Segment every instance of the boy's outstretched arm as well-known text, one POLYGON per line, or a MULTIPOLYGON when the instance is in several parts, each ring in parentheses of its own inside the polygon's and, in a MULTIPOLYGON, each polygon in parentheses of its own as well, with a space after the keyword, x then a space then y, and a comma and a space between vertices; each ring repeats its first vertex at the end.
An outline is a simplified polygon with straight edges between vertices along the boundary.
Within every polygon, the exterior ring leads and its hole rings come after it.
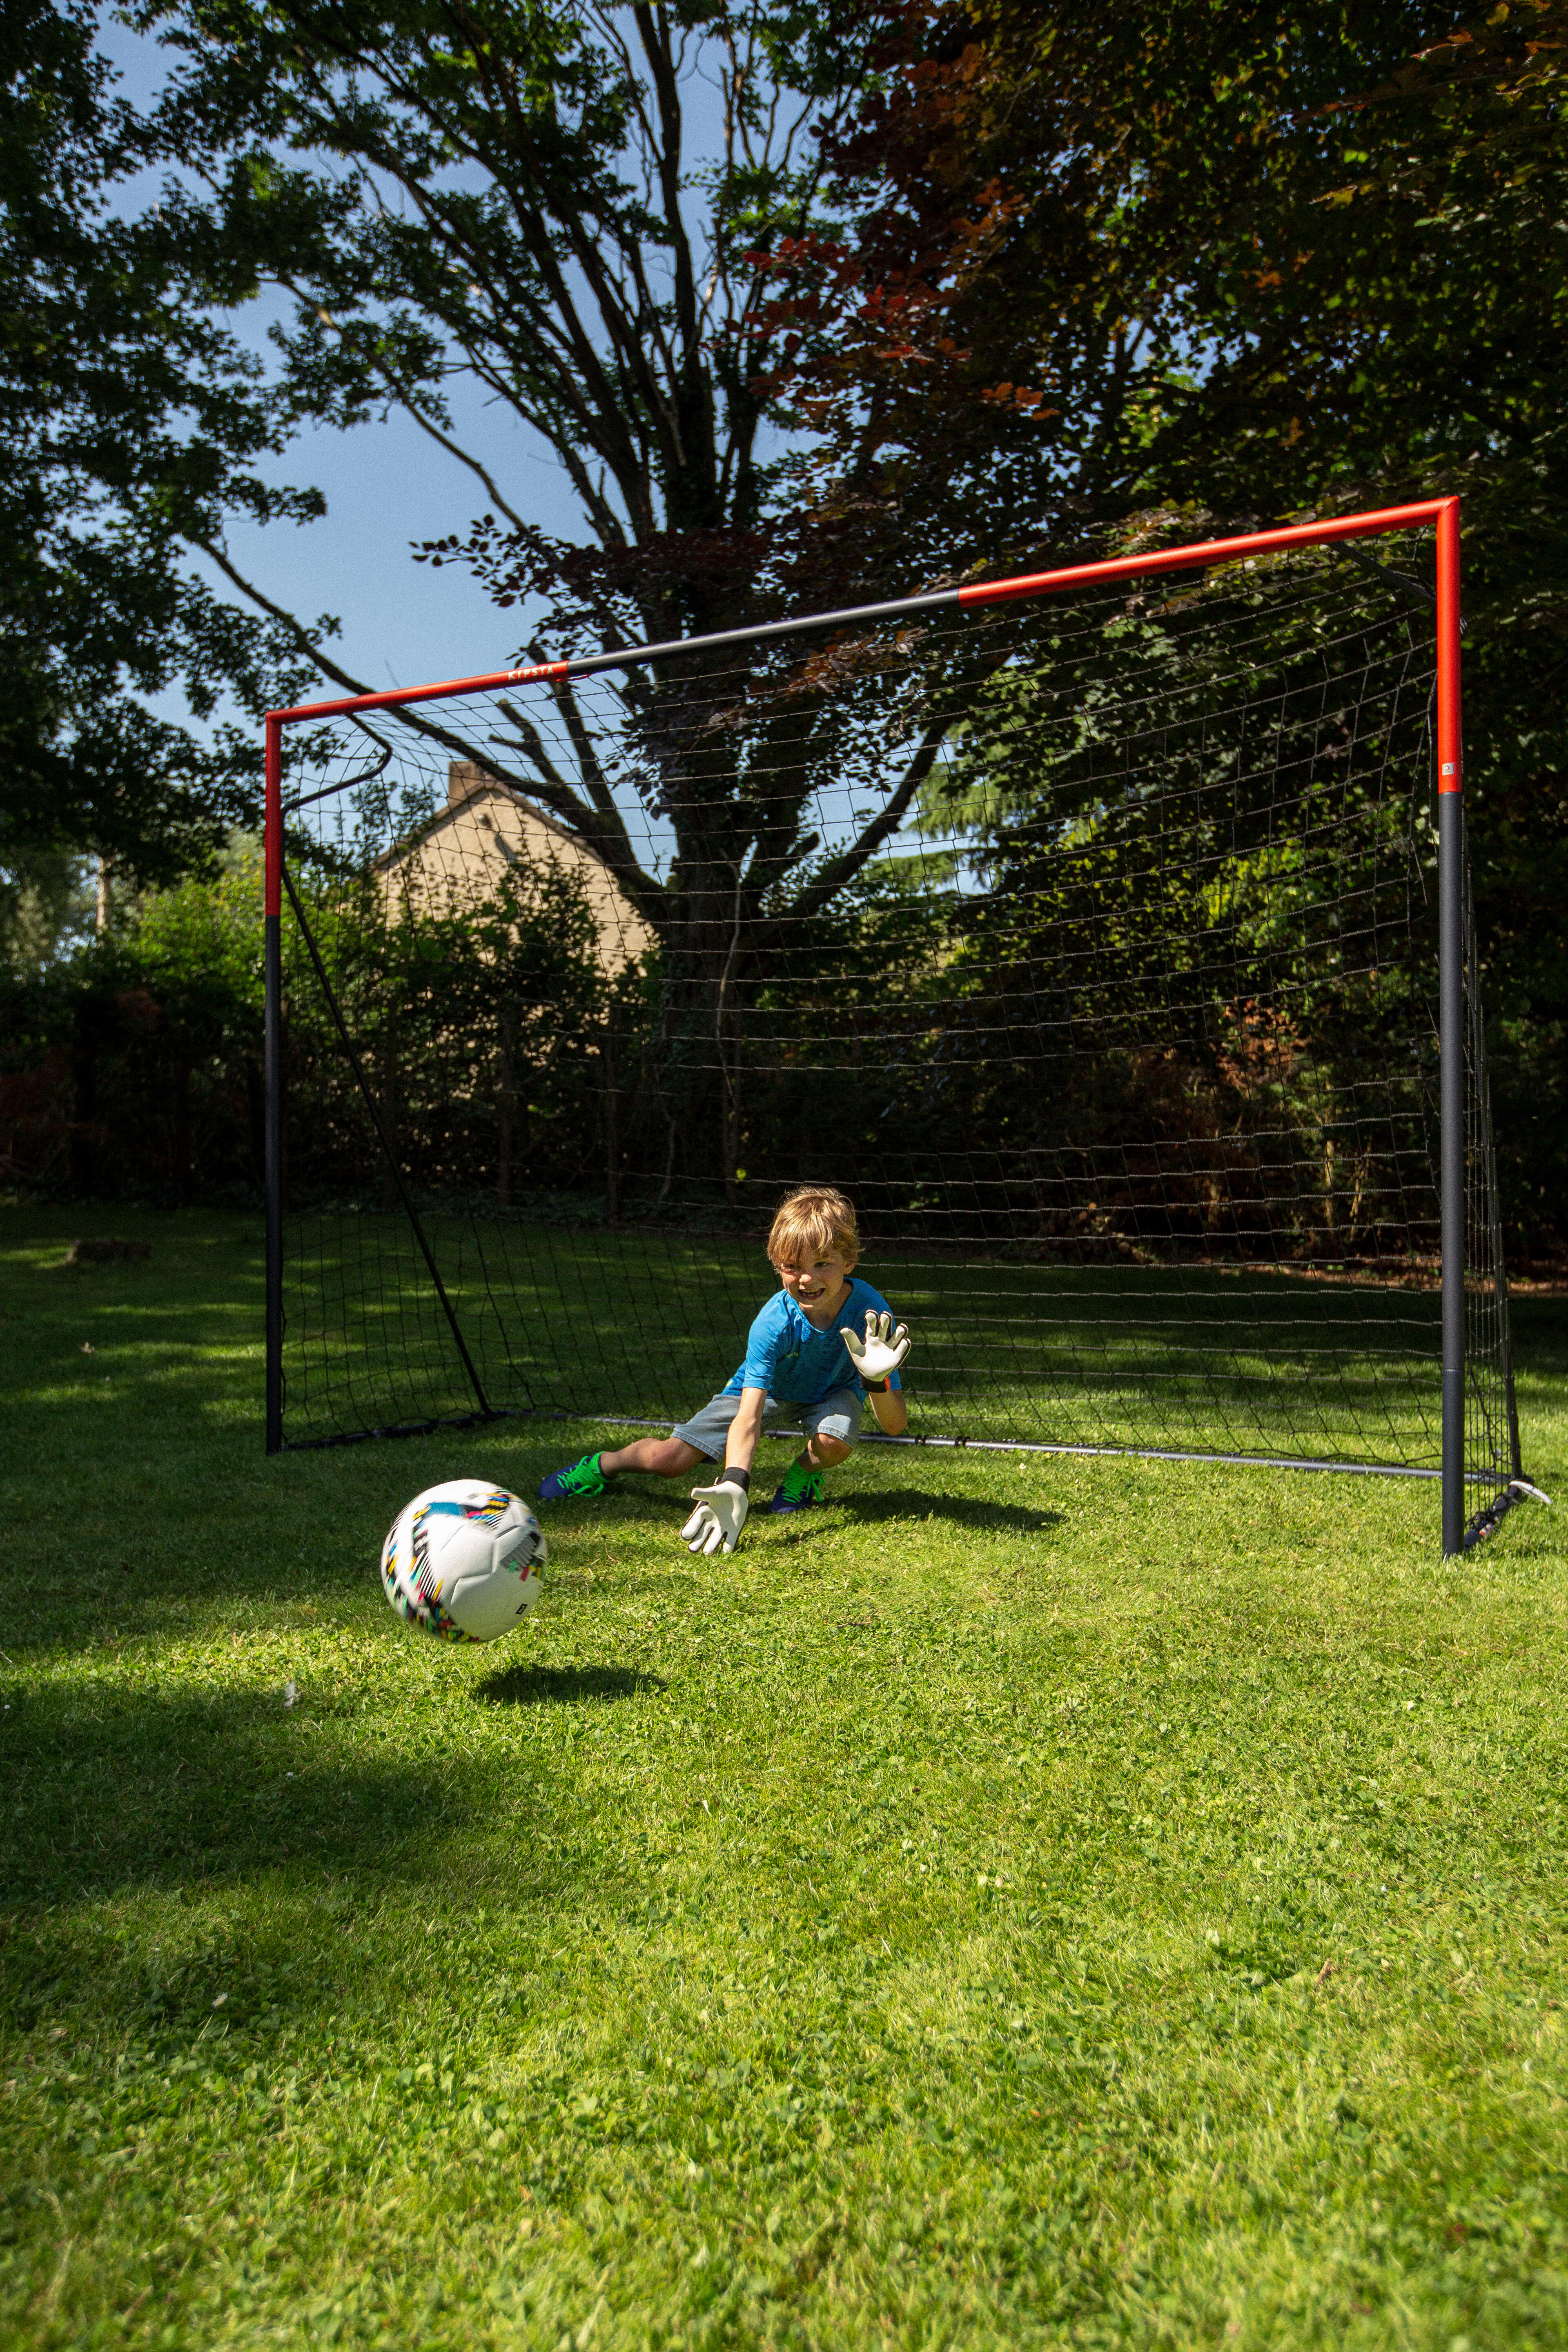
POLYGON ((737 1469, 750 1475, 762 1432, 767 1391, 761 1388, 744 1388, 742 1392, 740 1406, 729 1430, 725 1458, 725 1473, 737 1469))
POLYGON ((909 1416, 903 1392, 890 1388, 881 1389, 868 1389, 868 1394, 875 1417, 885 1434, 891 1436, 902 1435, 907 1428, 909 1416))
POLYGON ((691 1490, 697 1507, 682 1529, 682 1538, 693 1553, 711 1554, 720 1549, 733 1554, 748 1515, 750 1475, 761 1433, 767 1391, 760 1388, 745 1388, 728 1435, 724 1468, 714 1485, 691 1490))

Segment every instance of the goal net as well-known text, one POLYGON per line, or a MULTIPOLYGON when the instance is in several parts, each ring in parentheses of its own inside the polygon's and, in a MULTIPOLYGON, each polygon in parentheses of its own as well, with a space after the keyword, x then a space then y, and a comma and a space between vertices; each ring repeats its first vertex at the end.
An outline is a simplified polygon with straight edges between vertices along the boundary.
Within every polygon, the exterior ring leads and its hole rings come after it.
MULTIPOLYGON (((1436 625, 1431 507, 1397 530, 1377 520, 1172 551, 776 627, 296 710, 270 721, 272 870, 281 887, 271 960, 269 1445, 314 1444, 513 1412, 668 1426, 723 1384, 773 1280, 762 1246, 780 1193, 800 1180, 837 1183, 858 1207, 865 1273, 916 1334, 908 1379, 916 1441, 1134 1451, 1440 1474, 1444 1462, 1436 625)), ((1520 1475, 1480 1011, 1461 865, 1458 930, 1464 1249, 1447 1296, 1463 1309, 1464 1510, 1483 1514, 1520 1475)))

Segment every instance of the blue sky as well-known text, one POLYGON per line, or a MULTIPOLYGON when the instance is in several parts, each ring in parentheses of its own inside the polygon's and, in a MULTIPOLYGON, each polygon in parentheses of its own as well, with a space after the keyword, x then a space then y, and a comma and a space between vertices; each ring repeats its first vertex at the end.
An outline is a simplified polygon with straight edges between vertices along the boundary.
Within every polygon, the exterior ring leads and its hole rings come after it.
MULTIPOLYGON (((316 484, 328 499, 326 518, 301 527, 275 523, 263 530, 239 519, 230 527, 229 551, 238 569, 276 601, 304 618, 335 612, 344 626, 331 650, 342 666, 374 689, 495 669, 511 661, 524 621, 494 606, 460 567, 430 568, 414 562, 409 542, 447 534, 484 509, 483 488, 404 415, 395 412, 388 419, 341 433, 320 431, 304 435, 276 469, 277 478, 316 484)), ((520 512, 565 537, 582 536, 581 518, 553 461, 515 424, 478 408, 465 418, 458 403, 458 436, 486 459, 520 512)))

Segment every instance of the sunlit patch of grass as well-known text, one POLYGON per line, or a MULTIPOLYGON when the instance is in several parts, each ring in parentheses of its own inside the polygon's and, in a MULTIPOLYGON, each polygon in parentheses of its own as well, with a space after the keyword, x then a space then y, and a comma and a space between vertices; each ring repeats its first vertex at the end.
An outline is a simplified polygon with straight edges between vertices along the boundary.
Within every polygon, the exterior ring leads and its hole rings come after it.
MULTIPOLYGON (((758 1521, 736 1560, 697 1563, 675 1541, 683 1500, 649 1482, 550 1515, 546 1600, 509 1643, 455 1654, 399 1629, 379 1598, 374 1559, 395 1509, 419 1485, 469 1470, 525 1491, 595 1433, 557 1423, 264 1460, 258 1438, 260 1238, 254 1220, 98 1219, 154 1242, 150 1265, 63 1270, 61 1241, 84 1220, 0 1220, 7 1579, 0 2027, 0 2338, 31 2346, 966 2346, 1533 2347, 1568 2341, 1563 1549, 1559 1514, 1521 1509, 1480 1556, 1442 1566, 1430 1486, 1130 1462, 862 1454, 809 1520, 758 1521)), ((1563 1310, 1527 1301, 1521 1407, 1531 1467, 1551 1490, 1568 1454, 1563 1310)))

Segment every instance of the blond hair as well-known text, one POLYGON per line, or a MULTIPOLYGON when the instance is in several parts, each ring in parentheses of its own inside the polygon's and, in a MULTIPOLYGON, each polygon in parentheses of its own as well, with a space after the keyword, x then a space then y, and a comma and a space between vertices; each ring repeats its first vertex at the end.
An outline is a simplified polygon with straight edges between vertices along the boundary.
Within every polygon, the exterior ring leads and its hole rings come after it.
POLYGON ((799 1186, 783 1200, 774 1216, 766 1244, 769 1261, 776 1265, 792 1263, 804 1249, 816 1255, 833 1254, 850 1260, 858 1256, 858 1239, 855 1208, 846 1196, 833 1188, 817 1185, 799 1186))

